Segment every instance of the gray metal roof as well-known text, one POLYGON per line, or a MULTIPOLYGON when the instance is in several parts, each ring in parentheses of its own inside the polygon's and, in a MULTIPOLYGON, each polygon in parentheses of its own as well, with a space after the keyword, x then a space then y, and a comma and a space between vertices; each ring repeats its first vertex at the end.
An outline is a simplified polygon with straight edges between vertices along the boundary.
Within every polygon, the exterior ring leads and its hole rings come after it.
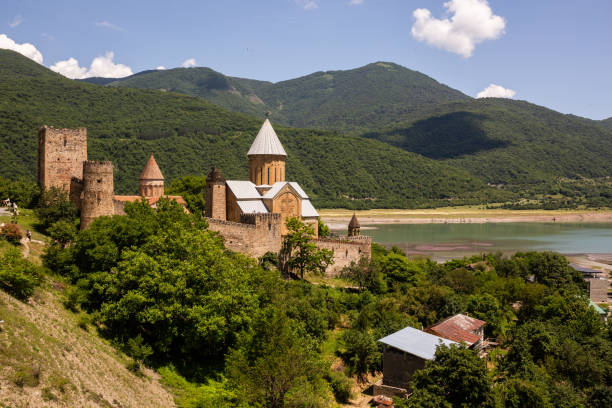
POLYGON ((435 352, 437 347, 442 344, 446 346, 458 343, 422 331, 411 327, 407 327, 377 341, 397 349, 424 359, 433 360, 435 356, 435 352))
POLYGON ((310 201, 311 200, 303 199, 302 202, 302 217, 318 217, 319 215, 318 213, 310 201))
POLYGON ((236 180, 227 180, 226 183, 229 188, 235 196, 237 200, 246 199, 261 199, 261 196, 255 187, 255 184, 250 181, 236 180))
POLYGON ((277 182, 272 185, 272 188, 265 193, 263 197, 267 199, 270 199, 275 197, 286 184, 289 184, 298 195, 303 199, 309 199, 308 195, 304 191, 297 182, 277 182))
POLYGON ((289 182, 289 183, 294 189, 302 199, 309 199, 309 197, 308 196, 297 182, 289 182))
POLYGON ((256 137, 247 154, 248 155, 276 155, 285 156, 287 155, 282 145, 269 120, 270 119, 266 119, 263 124, 256 137))
POLYGON ((268 213, 267 209, 261 200, 245 200, 241 201, 237 201, 238 206, 243 214, 260 213, 268 213))

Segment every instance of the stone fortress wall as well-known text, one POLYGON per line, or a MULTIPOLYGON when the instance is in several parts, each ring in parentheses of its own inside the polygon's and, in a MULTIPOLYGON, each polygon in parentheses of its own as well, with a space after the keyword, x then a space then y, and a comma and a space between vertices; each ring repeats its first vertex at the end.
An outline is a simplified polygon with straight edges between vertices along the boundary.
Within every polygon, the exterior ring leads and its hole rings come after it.
POLYGON ((345 267, 349 266, 353 262, 357 263, 362 257, 371 258, 371 238, 366 236, 354 236, 341 239, 319 238, 314 241, 318 249, 328 249, 334 251, 333 259, 334 263, 326 271, 326 276, 337 276, 340 271, 345 267))
POLYGON ((40 185, 48 189, 52 187, 60 188, 66 190, 70 188, 72 176, 80 180, 83 176, 83 164, 87 159, 87 132, 86 128, 71 129, 57 129, 52 127, 44 126, 38 130, 38 147, 39 151, 38 160, 38 178, 40 185))
POLYGON ((207 218, 210 230, 218 232, 224 237, 225 245, 228 249, 246 254, 257 258, 262 256, 268 252, 279 253, 281 249, 282 242, 281 229, 281 218, 280 214, 242 214, 240 223, 212 218, 207 218))
POLYGON ((83 164, 83 191, 81 203, 81 229, 87 229, 94 219, 100 216, 111 215, 115 213, 113 198, 114 192, 113 163, 109 161, 85 161, 83 164))

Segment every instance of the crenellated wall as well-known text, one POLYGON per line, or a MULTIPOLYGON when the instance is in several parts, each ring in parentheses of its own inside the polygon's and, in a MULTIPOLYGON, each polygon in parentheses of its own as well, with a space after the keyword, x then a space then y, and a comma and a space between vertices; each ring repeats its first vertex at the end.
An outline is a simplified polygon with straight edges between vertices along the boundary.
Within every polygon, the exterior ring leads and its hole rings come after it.
POLYGON ((327 249, 332 250, 334 254, 333 259, 334 263, 326 271, 326 276, 336 276, 344 267, 348 266, 353 262, 357 262, 363 257, 371 258, 371 238, 364 236, 358 236, 354 237, 349 237, 342 239, 337 239, 321 238, 314 240, 318 249, 327 249))
POLYGON ((281 249, 282 240, 280 224, 280 215, 276 214, 248 214, 241 216, 241 223, 210 218, 207 218, 210 230, 218 232, 223 236, 226 247, 231 250, 243 253, 256 258, 263 256, 267 252, 279 253, 281 249))

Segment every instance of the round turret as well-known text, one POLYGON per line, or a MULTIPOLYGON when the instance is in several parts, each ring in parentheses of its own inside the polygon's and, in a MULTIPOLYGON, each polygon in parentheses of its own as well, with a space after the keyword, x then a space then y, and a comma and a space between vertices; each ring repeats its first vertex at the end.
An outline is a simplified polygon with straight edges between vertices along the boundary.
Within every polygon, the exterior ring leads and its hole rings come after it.
POLYGON ((114 215, 114 206, 113 199, 114 191, 113 168, 112 162, 108 161, 85 161, 83 164, 83 196, 81 204, 81 229, 86 229, 96 217, 114 215))
POLYGON ((153 155, 151 155, 144 168, 139 178, 139 195, 149 198, 156 198, 161 197, 164 193, 164 177, 155 160, 153 155))
POLYGON ((206 217, 223 220, 226 220, 227 213, 226 206, 226 179, 217 167, 213 167, 207 177, 206 182, 206 192, 205 213, 206 217))
POLYGON ((353 214, 348 226, 348 235, 349 237, 356 236, 360 236, 360 223, 356 216, 356 214, 353 214))

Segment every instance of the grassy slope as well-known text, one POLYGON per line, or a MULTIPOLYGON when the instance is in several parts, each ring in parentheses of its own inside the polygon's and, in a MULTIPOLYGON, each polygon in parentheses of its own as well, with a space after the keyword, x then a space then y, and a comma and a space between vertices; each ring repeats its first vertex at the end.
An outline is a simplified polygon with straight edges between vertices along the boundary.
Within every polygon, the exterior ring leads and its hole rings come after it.
MULTIPOLYGON (((0 407, 116 407, 123 406, 174 407, 173 397, 161 386, 159 374, 144 368, 140 377, 125 368, 130 359, 118 352, 91 329, 78 328, 78 315, 66 310, 61 302, 66 285, 55 278, 47 277, 43 285, 27 303, 19 301, 0 290, 0 321, 5 321, 0 327, 0 407)), ((44 245, 34 242, 29 245, 30 260, 37 263, 44 245)), ((28 210, 24 210, 26 216, 20 217, 19 224, 22 229, 30 228, 34 218, 28 210)), ((6 241, 0 240, 0 254, 10 246, 6 241)), ((37 241, 45 238, 36 232, 33 237, 37 241)), ((0 217, 0 222, 6 222, 6 217, 0 217)))
MULTIPOLYGON (((11 178, 24 177, 33 180, 36 174, 37 128, 44 124, 60 127, 87 126, 89 141, 89 159, 112 159, 115 164, 115 184, 117 193, 132 193, 137 191, 137 179, 150 153, 154 152, 167 181, 189 174, 205 174, 214 163, 229 177, 243 179, 247 177, 246 153, 262 121, 258 119, 219 108, 199 98, 150 90, 102 87, 69 80, 12 51, 0 50, 0 154, 3 159, 0 176, 11 178)), ((363 204, 379 207, 402 207, 418 205, 434 200, 433 204, 443 204, 439 200, 470 198, 481 199, 488 190, 485 185, 465 172, 380 142, 328 132, 277 127, 277 131, 288 153, 287 177, 299 181, 319 206, 347 206, 363 204)))
POLYGON ((609 159, 612 154, 612 132, 606 130, 593 121, 570 115, 566 115, 522 101, 489 98, 443 105, 407 122, 401 126, 367 134, 367 137, 379 140, 467 170, 492 183, 537 183, 560 177, 571 178, 598 178, 612 175, 612 163, 609 159))
MULTIPOLYGON (((267 111, 271 111, 275 120, 290 126, 348 130, 377 128, 385 124, 396 122, 405 115, 439 103, 469 100, 470 98, 458 91, 444 85, 423 74, 392 63, 378 62, 351 70, 318 72, 302 77, 276 83, 229 77, 207 68, 181 68, 157 71, 147 71, 111 82, 111 86, 169 90, 201 97, 230 110, 261 116, 267 111)), ((96 78, 86 81, 99 84, 106 82, 96 78)))

